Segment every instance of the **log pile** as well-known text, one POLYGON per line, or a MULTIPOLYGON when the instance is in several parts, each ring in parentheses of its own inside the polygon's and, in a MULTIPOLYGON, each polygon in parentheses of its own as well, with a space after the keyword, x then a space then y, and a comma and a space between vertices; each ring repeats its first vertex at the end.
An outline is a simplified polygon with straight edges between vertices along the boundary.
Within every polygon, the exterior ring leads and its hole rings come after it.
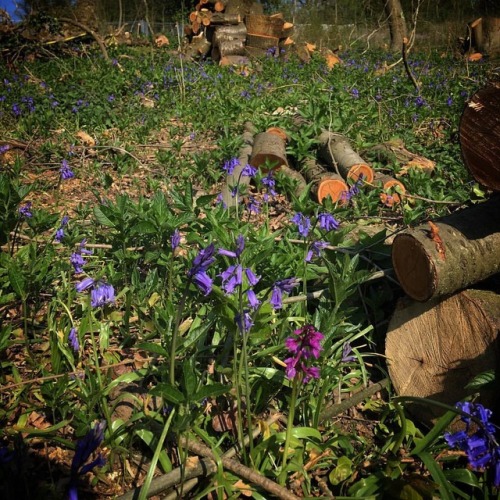
POLYGON ((278 55, 280 49, 284 49, 294 43, 291 37, 293 29, 293 24, 284 20, 282 14, 264 15, 262 5, 254 0, 200 0, 194 9, 189 15, 189 23, 185 28, 185 34, 189 42, 185 50, 187 56, 204 58, 209 54, 214 61, 224 64, 241 61, 244 56, 260 56, 268 54, 278 55))
MULTIPOLYGON (((386 353, 391 378, 395 389, 401 395, 426 397, 451 405, 478 390, 466 387, 473 377, 488 370, 499 373, 500 294, 500 193, 492 193, 489 200, 466 208, 451 215, 405 231, 396 236, 392 250, 393 266, 402 288, 411 299, 401 299, 390 323, 386 341, 386 353), (472 289, 481 282, 484 289, 472 289)), ((476 93, 466 107, 460 123, 460 137, 463 156, 466 165, 476 180, 492 191, 500 191, 500 84, 493 83, 476 93)), ((421 421, 431 424, 444 412, 433 405, 415 406, 412 411, 421 421)), ((480 390, 481 401, 489 407, 500 406, 499 395, 480 390)))

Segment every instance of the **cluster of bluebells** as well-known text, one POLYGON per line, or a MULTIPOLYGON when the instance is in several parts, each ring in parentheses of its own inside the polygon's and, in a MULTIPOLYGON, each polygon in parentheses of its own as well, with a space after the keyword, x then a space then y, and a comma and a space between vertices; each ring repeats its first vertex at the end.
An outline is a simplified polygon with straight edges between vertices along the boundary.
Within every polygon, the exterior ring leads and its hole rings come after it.
POLYGON ((462 412, 461 419, 465 424, 465 429, 454 433, 445 433, 444 437, 448 445, 453 448, 456 447, 466 452, 469 463, 473 469, 478 470, 489 468, 493 471, 493 482, 496 487, 500 487, 500 447, 495 438, 496 427, 490 421, 492 414, 491 410, 487 409, 483 405, 470 402, 461 402, 455 406, 462 412))
POLYGON ((64 158, 61 163, 60 171, 60 175, 62 180, 67 180, 75 177, 74 173, 70 167, 68 161, 64 158))
MULTIPOLYGON (((114 304, 115 300, 115 293, 114 288, 112 285, 101 280, 96 281, 90 277, 86 277, 75 285, 76 291, 80 293, 90 289, 91 305, 93 308, 103 307, 108 304, 114 304)), ((82 255, 88 255, 92 254, 92 251, 85 248, 86 240, 84 239, 79 245, 78 249, 70 255, 70 261, 76 274, 80 274, 84 272, 83 267, 86 262, 82 255)))
MULTIPOLYGON (((325 212, 318 214, 315 222, 321 231, 328 232, 339 229, 339 223, 332 214, 325 212)), ((292 217, 291 221, 296 224, 299 235, 303 237, 304 239, 308 237, 313 227, 312 223, 310 218, 299 212, 292 217)), ((305 262, 310 262, 313 257, 319 257, 322 250, 329 245, 326 241, 318 240, 311 243, 305 258, 305 262)))
POLYGON ((74 328, 71 328, 69 333, 68 336, 68 342, 70 346, 76 355, 80 350, 80 345, 78 336, 76 328, 72 327, 74 328))
POLYGON ((362 185, 364 180, 364 176, 361 174, 358 179, 355 183, 351 185, 348 191, 343 191, 341 195, 341 201, 346 202, 346 203, 351 201, 353 197, 354 197, 359 194, 360 190, 360 186, 362 185))
POLYGON ((115 300, 115 294, 114 287, 110 284, 101 280, 96 281, 90 277, 86 277, 80 282, 75 285, 76 290, 80 293, 86 290, 90 289, 91 306, 94 308, 103 307, 108 304, 114 304, 115 300))
POLYGON ((105 422, 100 422, 95 425, 82 439, 77 442, 75 452, 71 466, 71 474, 69 486, 68 497, 71 500, 78 500, 78 478, 93 470, 94 468, 103 466, 106 462, 105 458, 100 453, 95 459, 88 463, 88 460, 101 444, 104 438, 105 422))
POLYGON ((299 282, 296 278, 286 278, 275 282, 272 288, 271 294, 270 303, 274 310, 277 310, 283 307, 282 299, 284 294, 290 294, 294 288, 298 286, 299 282))
POLYGON ((25 218, 30 218, 33 216, 32 209, 32 202, 28 202, 26 203, 20 207, 18 211, 20 215, 21 216, 25 218))
MULTIPOLYGON (((239 175, 238 182, 235 186, 233 186, 231 191, 231 195, 234 199, 238 195, 239 191, 239 181, 241 177, 248 177, 253 178, 258 173, 258 169, 247 163, 241 170, 239 175)), ((240 162, 238 158, 232 158, 224 162, 222 168, 226 173, 229 176, 233 175, 236 167, 240 165, 240 162)), ((254 201, 249 203, 248 209, 251 211, 258 212, 258 204, 254 201)), ((222 202, 222 194, 220 194, 218 198, 218 202, 222 202)))
POLYGON ((215 261, 215 245, 212 243, 200 251, 193 261, 192 267, 188 271, 188 276, 192 281, 202 292, 205 296, 209 295, 212 290, 213 284, 212 278, 208 275, 207 270, 215 261))
POLYGON ((294 331, 292 336, 286 339, 285 345, 291 354, 291 357, 285 359, 286 371, 286 378, 293 379, 299 376, 303 377, 303 382, 306 383, 313 378, 319 378, 320 372, 319 368, 314 366, 309 366, 309 360, 313 359, 318 359, 322 349, 321 342, 325 336, 318 331, 311 325, 306 325, 301 328, 294 331))

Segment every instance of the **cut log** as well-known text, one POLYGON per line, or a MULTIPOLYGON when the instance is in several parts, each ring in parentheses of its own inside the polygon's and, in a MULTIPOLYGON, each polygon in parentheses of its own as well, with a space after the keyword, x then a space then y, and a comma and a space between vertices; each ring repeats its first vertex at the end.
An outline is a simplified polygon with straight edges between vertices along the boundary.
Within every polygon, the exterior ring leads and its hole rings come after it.
POLYGON ((266 51, 265 49, 249 46, 247 43, 246 48, 246 54, 250 57, 257 58, 261 58, 266 56, 266 51))
POLYGON ((266 130, 267 134, 268 133, 274 134, 281 138, 283 141, 287 142, 289 138, 285 130, 279 127, 271 127, 266 130))
POLYGON ((220 59, 219 64, 221 66, 244 66, 248 67, 250 64, 250 60, 244 55, 227 55, 220 59))
POLYGON ((467 287, 500 272, 500 195, 487 201, 438 220, 401 233, 394 239, 392 250, 393 266, 402 289, 412 298, 421 301, 448 294, 467 287))
POLYGON ((241 39, 236 39, 234 40, 230 40, 219 43, 218 46, 219 53, 221 58, 224 58, 228 56, 245 56, 246 52, 245 47, 245 41, 241 39))
POLYGON ((252 14, 246 16, 245 21, 248 32, 253 34, 278 38, 279 40, 283 35, 283 29, 284 21, 282 18, 263 15, 256 15, 252 14))
POLYGON ((241 173, 243 169, 249 162, 252 152, 252 147, 256 131, 255 127, 251 122, 247 121, 244 125, 244 130, 242 135, 243 143, 239 151, 239 164, 234 169, 232 174, 226 176, 226 181, 222 191, 222 200, 227 207, 231 207, 236 206, 237 202, 236 198, 232 196, 232 188, 238 184, 241 185, 248 185, 250 181, 250 177, 242 177, 241 173))
POLYGON ((299 197, 307 188, 307 183, 305 179, 301 173, 285 165, 281 165, 280 172, 287 177, 295 181, 295 185, 294 196, 299 197))
MULTIPOLYGON (((435 299, 425 304, 404 299, 400 301, 389 324, 385 350, 391 380, 398 395, 428 398, 453 406, 459 401, 477 390, 466 390, 465 386, 475 376, 487 370, 499 370, 500 295, 489 291, 467 290, 443 299, 435 299)), ((433 405, 416 405, 411 405, 411 412, 423 422, 432 425, 445 411, 433 405)), ((480 401, 489 408, 498 403, 497 391, 488 392, 482 389, 480 401)))
POLYGON ((382 191, 379 196, 381 201, 385 206, 390 207, 401 203, 401 198, 400 194, 404 194, 406 191, 404 184, 398 180, 390 176, 379 173, 375 173, 374 180, 374 184, 382 189, 382 191))
POLYGON ((303 165, 302 170, 307 181, 312 184, 311 192, 315 195, 318 203, 322 204, 323 200, 329 196, 333 203, 341 202, 339 203, 345 204, 347 200, 348 187, 344 180, 339 175, 328 172, 328 170, 313 159, 307 159, 303 165))
POLYGON ((289 166, 286 156, 286 152, 285 141, 277 135, 272 133, 263 132, 256 135, 254 139, 253 149, 250 163, 252 166, 260 168, 264 171, 271 169, 279 169, 283 165, 289 166))
POLYGON ((468 38, 467 50, 482 52, 494 57, 500 54, 500 17, 489 16, 477 19, 468 25, 470 34, 470 38, 468 38))
POLYGON ((191 43, 185 47, 185 52, 188 57, 197 58, 203 58, 207 55, 210 50, 212 45, 205 37, 203 33, 198 34, 200 35, 193 36, 191 43))
POLYGON ((248 45, 254 47, 266 50, 272 48, 277 48, 279 43, 279 38, 265 35, 255 34, 248 32, 246 40, 248 45))
POLYGON ((484 186, 493 190, 500 191, 500 81, 489 85, 476 93, 466 107, 462 115, 460 123, 460 143, 465 164, 475 179, 484 186))
POLYGON ((294 24, 290 22, 284 22, 282 29, 281 36, 283 38, 290 37, 293 35, 294 29, 294 24))
POLYGON ((245 40, 247 33, 246 27, 244 23, 240 23, 236 25, 218 26, 215 32, 213 40, 214 45, 219 45, 221 42, 235 40, 245 40))
POLYGON ((374 177, 374 171, 352 148, 347 138, 342 135, 324 131, 318 138, 319 143, 318 154, 321 159, 325 161, 330 170, 333 170, 344 178, 357 182, 362 175, 362 180, 372 184, 374 177))

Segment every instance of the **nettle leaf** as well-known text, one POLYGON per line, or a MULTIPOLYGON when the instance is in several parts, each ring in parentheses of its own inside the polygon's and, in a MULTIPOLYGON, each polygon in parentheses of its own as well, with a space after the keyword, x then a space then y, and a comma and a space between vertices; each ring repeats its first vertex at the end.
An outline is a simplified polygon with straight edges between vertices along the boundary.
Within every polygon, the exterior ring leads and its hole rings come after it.
POLYGON ((27 287, 26 279, 18 265, 12 261, 8 269, 8 275, 10 283, 16 294, 23 300, 26 298, 27 294, 26 286, 27 287))
POLYGON ((156 225, 149 221, 143 221, 134 225, 131 229, 130 233, 131 235, 140 234, 154 234, 158 232, 158 227, 157 229, 156 225))
POLYGON ((107 215, 104 214, 104 213, 99 206, 95 206, 93 211, 96 219, 98 223, 104 226, 109 227, 115 228, 116 227, 115 223, 110 220, 107 215))

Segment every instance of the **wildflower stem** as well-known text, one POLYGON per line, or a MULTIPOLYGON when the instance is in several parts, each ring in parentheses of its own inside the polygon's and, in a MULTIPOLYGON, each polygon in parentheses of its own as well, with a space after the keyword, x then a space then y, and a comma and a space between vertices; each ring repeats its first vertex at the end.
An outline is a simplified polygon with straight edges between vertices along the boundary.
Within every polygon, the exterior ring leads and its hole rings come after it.
POLYGON ((93 318, 92 309, 90 303, 90 296, 87 303, 88 311, 88 323, 90 332, 90 336, 92 347, 94 359, 95 371, 99 389, 101 396, 101 403, 103 412, 107 423, 108 429, 112 429, 112 424, 111 417, 106 399, 104 395, 104 388, 100 366, 98 353, 93 326, 93 318))
POLYGON ((174 329, 172 333, 171 349, 170 356, 169 377, 171 386, 175 386, 175 376, 176 354, 178 336, 179 328, 181 320, 187 297, 187 294, 190 281, 189 280, 184 291, 177 309, 177 312, 175 320, 174 329))
POLYGON ((289 408, 289 413, 287 419, 287 424, 285 440, 283 453, 282 464, 281 470, 279 478, 279 483, 282 487, 285 485, 287 476, 287 464, 289 452, 289 448, 290 444, 293 427, 295 408, 297 401, 299 381, 300 376, 296 376, 293 380, 292 387, 292 391, 289 408))

